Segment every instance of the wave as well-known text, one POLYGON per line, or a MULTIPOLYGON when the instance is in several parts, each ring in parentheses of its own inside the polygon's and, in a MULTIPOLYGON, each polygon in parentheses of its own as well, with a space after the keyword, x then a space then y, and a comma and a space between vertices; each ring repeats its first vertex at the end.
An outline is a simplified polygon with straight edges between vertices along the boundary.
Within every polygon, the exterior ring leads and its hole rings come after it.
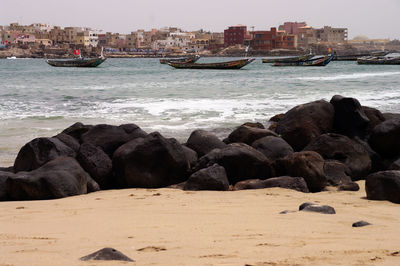
POLYGON ((375 73, 362 73, 344 74, 333 76, 329 76, 309 77, 301 77, 295 78, 299 80, 322 81, 333 81, 337 80, 356 79, 360 79, 378 77, 387 76, 400 75, 400 72, 377 72, 375 73))

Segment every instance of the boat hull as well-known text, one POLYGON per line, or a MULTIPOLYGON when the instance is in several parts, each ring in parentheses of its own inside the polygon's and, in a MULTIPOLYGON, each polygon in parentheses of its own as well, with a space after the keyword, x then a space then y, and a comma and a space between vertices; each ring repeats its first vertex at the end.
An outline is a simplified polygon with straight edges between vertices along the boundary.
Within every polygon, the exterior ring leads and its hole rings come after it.
POLYGON ((379 65, 400 65, 400 57, 393 58, 375 57, 363 57, 357 59, 357 63, 360 64, 379 65))
POLYGON ((242 60, 229 61, 225 62, 213 63, 175 63, 171 62, 167 64, 175 68, 182 69, 239 69, 254 61, 256 59, 240 59, 242 60))
POLYGON ((103 57, 98 57, 98 58, 78 59, 47 59, 46 62, 50 65, 56 67, 96 67, 102 63, 107 59, 103 57))
POLYGON ((277 58, 264 58, 262 59, 262 63, 267 63, 284 62, 291 62, 302 61, 307 60, 313 57, 315 55, 306 54, 308 55, 297 56, 293 56, 277 58))
POLYGON ((171 62, 174 63, 194 63, 201 58, 199 57, 201 56, 189 56, 191 57, 178 58, 160 59, 160 63, 163 64, 167 64, 171 62))
POLYGON ((276 62, 275 61, 274 66, 326 66, 332 60, 333 56, 321 56, 321 57, 306 59, 308 60, 303 60, 291 62, 276 62))

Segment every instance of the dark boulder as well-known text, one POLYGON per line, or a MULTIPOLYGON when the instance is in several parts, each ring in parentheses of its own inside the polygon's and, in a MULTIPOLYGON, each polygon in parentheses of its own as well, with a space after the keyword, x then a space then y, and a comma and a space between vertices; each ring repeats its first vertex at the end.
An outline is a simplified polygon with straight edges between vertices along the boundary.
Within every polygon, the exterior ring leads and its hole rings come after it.
POLYGON ((8 199, 6 189, 6 182, 8 178, 15 176, 15 174, 8 172, 0 171, 0 201, 3 201, 8 199))
POLYGON ((324 164, 324 172, 327 178, 328 183, 333 186, 338 186, 352 182, 351 178, 348 174, 350 171, 348 167, 344 164, 338 161, 334 160, 326 160, 324 164))
POLYGON ((59 157, 75 157, 76 155, 75 151, 66 145, 60 140, 57 138, 37 138, 24 145, 19 152, 15 160, 14 165, 14 172, 26 171, 30 171, 36 169, 40 167, 46 163, 59 157))
POLYGON ((396 118, 387 120, 376 126, 372 131, 369 140, 370 145, 374 150, 380 154, 385 157, 391 158, 400 155, 400 118, 396 118))
POLYGON ((400 170, 400 158, 398 159, 392 163, 390 165, 388 168, 388 170, 400 170))
POLYGON ((169 139, 165 138, 157 132, 153 132, 145 137, 135 139, 121 146, 115 151, 113 159, 113 167, 118 183, 122 187, 158 188, 182 182, 187 180, 190 169, 190 165, 188 161, 183 147, 173 138, 169 139))
POLYGON ((309 191, 307 185, 303 177, 279 176, 281 177, 276 177, 263 180, 257 179, 253 179, 241 181, 235 184, 234 190, 255 189, 269 188, 278 187, 283 188, 290 189, 306 193, 310 192, 309 191))
POLYGON ((382 114, 385 119, 385 121, 388 120, 395 118, 399 118, 400 120, 400 113, 384 113, 382 114))
POLYGON ((102 148, 105 153, 112 157, 115 150, 122 145, 134 139, 141 137, 145 137, 147 134, 141 128, 134 124, 126 124, 118 126, 108 125, 104 124, 100 124, 94 126, 81 136, 81 143, 89 143, 102 148))
POLYGON ((287 156, 281 159, 276 160, 275 164, 275 168, 277 175, 287 175, 295 177, 303 177, 307 184, 308 188, 310 192, 320 192, 327 184, 327 180, 324 171, 324 161, 322 157, 317 153, 312 151, 305 151, 301 152, 297 152, 287 156))
POLYGON ((191 134, 187 141, 186 146, 197 152, 198 156, 200 157, 208 153, 212 150, 216 148, 223 148, 227 145, 226 144, 216 136, 210 132, 203 130, 196 130, 191 133, 191 134))
POLYGON ((69 135, 64 133, 61 133, 53 137, 56 138, 63 142, 63 143, 69 147, 77 153, 79 151, 80 145, 79 141, 75 138, 69 135))
POLYGON ((77 160, 85 171, 98 183, 101 189, 106 189, 114 187, 112 183, 112 161, 108 155, 101 149, 89 143, 83 143, 80 147, 77 157, 77 160))
POLYGON ((69 135, 73 137, 80 142, 81 140, 81 136, 92 128, 94 127, 91 125, 85 125, 80 122, 78 122, 63 130, 62 133, 69 135))
POLYGON ((383 171, 371 174, 366 177, 365 189, 366 189, 367 198, 371 200, 386 200, 390 201, 394 203, 400 203, 400 171, 390 170, 392 171, 383 171))
POLYGON ((8 166, 10 167, 0 167, 0 171, 14 173, 14 167, 12 166, 8 166))
POLYGON ((367 126, 367 132, 368 134, 378 125, 386 120, 382 113, 378 110, 374 108, 365 106, 362 106, 362 109, 365 114, 369 120, 369 122, 367 126))
POLYGON ((333 131, 338 134, 345 135, 351 138, 358 136, 364 138, 366 134, 366 130, 369 122, 370 122, 367 116, 364 112, 358 100, 354 98, 345 97, 338 95, 334 95, 330 101, 330 103, 334 106, 335 114, 334 118, 333 131))
POLYGON ((314 139, 320 135, 331 131, 332 129, 334 114, 334 109, 332 105, 324 100, 320 100, 297 106, 288 111, 279 122, 275 130, 282 138, 286 140, 295 151, 300 151, 314 139))
POLYGON ((228 144, 225 148, 219 149, 215 149, 199 159, 197 166, 195 167, 195 171, 211 166, 216 163, 225 168, 230 184, 234 184, 237 182, 248 179, 256 178, 261 179, 265 179, 273 176, 273 169, 269 160, 261 153, 248 145, 241 143, 228 144))
POLYGON ((253 128, 265 129, 264 125, 259 122, 247 122, 242 125, 242 126, 255 127, 253 128))
POLYGON ((358 184, 354 182, 349 182, 347 183, 346 183, 339 185, 338 190, 341 191, 359 191, 360 188, 358 184))
POLYGON ((259 139, 254 142, 253 141, 252 147, 259 151, 263 154, 269 159, 273 161, 277 159, 282 158, 293 153, 294 152, 291 146, 283 139, 279 137, 272 136, 268 136, 259 139))
POLYGON ((190 168, 194 167, 196 164, 198 159, 198 155, 195 151, 188 147, 184 145, 182 145, 182 146, 186 159, 188 162, 190 166, 190 168))
POLYGON ((80 260, 84 261, 95 260, 103 260, 108 261, 112 260, 121 261, 134 262, 134 260, 133 260, 114 248, 104 248, 102 249, 97 251, 86 256, 80 258, 80 260))
POLYGON ((336 213, 334 208, 330 206, 326 205, 320 205, 313 203, 306 202, 299 206, 299 210, 301 211, 310 212, 314 212, 326 214, 334 214, 336 213))
POLYGON ((85 172, 74 158, 68 157, 60 157, 47 163, 41 167, 30 172, 20 172, 11 177, 6 180, 6 189, 8 197, 13 200, 39 200, 60 198, 77 195, 84 194, 91 192, 98 191, 100 186, 85 172))
POLYGON ((314 151, 318 153, 325 159, 330 159, 339 161, 346 165, 349 169, 348 173, 354 181, 364 177, 368 174, 371 169, 371 160, 368 153, 364 147, 347 137, 342 135, 331 133, 327 133, 329 134, 324 134, 318 137, 303 149, 307 151, 314 151))
POLYGON ((191 175, 184 185, 184 190, 210 190, 225 191, 229 190, 229 182, 227 178, 225 169, 217 164, 213 164, 215 165, 200 170, 191 175))
POLYGON ((284 114, 279 114, 275 115, 269 119, 269 121, 274 122, 279 122, 284 116, 284 114))
POLYGON ((278 137, 276 133, 270 130, 256 127, 252 127, 243 125, 233 131, 228 137, 226 141, 226 143, 244 143, 250 145, 255 141, 261 138, 268 136, 274 136, 278 137))

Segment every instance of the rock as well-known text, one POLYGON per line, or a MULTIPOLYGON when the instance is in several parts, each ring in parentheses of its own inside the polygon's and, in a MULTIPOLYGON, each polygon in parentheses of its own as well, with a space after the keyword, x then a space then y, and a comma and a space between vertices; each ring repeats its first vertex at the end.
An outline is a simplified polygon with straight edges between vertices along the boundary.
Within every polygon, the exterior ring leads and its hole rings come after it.
POLYGON ((312 212, 316 212, 326 214, 334 214, 336 213, 334 208, 330 206, 326 205, 319 205, 314 203, 306 202, 299 206, 299 210, 301 211, 312 212))
POLYGON ((290 189, 306 193, 310 192, 305 181, 302 177, 281 176, 267 179, 266 180, 254 179, 241 181, 235 184, 234 190, 253 189, 271 188, 276 187, 290 189))
POLYGON ((98 184, 85 172, 74 158, 68 157, 60 157, 49 162, 37 169, 30 172, 20 172, 11 177, 6 180, 6 190, 10 199, 15 200, 39 200, 61 198, 75 195, 79 195, 100 190, 98 184))
POLYGON ((312 151, 305 151, 301 152, 297 152, 287 156, 281 159, 276 160, 275 165, 276 175, 287 175, 292 176, 303 177, 307 184, 308 188, 310 192, 319 192, 326 186, 327 182, 323 167, 324 167, 324 161, 322 157, 317 153, 312 151))
POLYGON ((269 121, 274 122, 279 122, 284 116, 284 114, 278 114, 274 116, 269 119, 269 121))
POLYGON ((225 169, 217 164, 213 164, 215 165, 200 170, 191 175, 184 186, 184 190, 210 190, 227 191, 229 188, 229 182, 227 178, 225 169))
POLYGON ((390 165, 388 168, 388 170, 400 170, 400 158, 398 159, 392 163, 390 165))
POLYGON ((0 171, 14 173, 14 167, 12 166, 8 166, 10 167, 0 167, 0 171))
POLYGON ((334 106, 335 114, 334 118, 333 131, 336 133, 347 136, 351 138, 358 136, 364 138, 366 134, 366 130, 369 122, 370 122, 367 116, 364 112, 358 100, 354 98, 343 97, 339 95, 334 95, 330 101, 330 103, 334 106))
POLYGON ((109 156, 101 149, 89 143, 83 143, 80 147, 77 157, 77 160, 85 171, 98 183, 101 189, 106 189, 111 188, 116 186, 112 182, 112 162, 109 156))
POLYGON ((378 110, 374 108, 365 106, 362 106, 362 109, 369 121, 368 125, 367 126, 367 132, 368 134, 378 125, 386 120, 382 113, 378 110))
POLYGON ((264 129, 265 129, 264 125, 258 122, 247 122, 245 123, 241 126, 246 126, 255 128, 264 129))
POLYGON ((293 153, 294 152, 291 146, 283 139, 279 137, 272 136, 268 136, 259 139, 254 142, 253 141, 252 147, 259 151, 266 156, 269 160, 273 161, 277 159, 282 158, 293 153))
POLYGON ((318 153, 325 159, 330 159, 339 161, 346 165, 350 170, 348 174, 352 177, 353 180, 357 180, 364 177, 368 174, 371 169, 371 160, 368 153, 364 148, 364 147, 352 140, 346 136, 341 135, 332 133, 327 133, 329 134, 324 134, 318 137, 314 140, 308 145, 303 149, 306 151, 314 151, 318 153))
POLYGON ((190 170, 190 166, 183 148, 175 139, 167 139, 157 132, 154 132, 143 138, 137 138, 123 145, 116 150, 113 159, 113 168, 119 185, 124 188, 136 187, 143 188, 155 188, 164 187, 182 182, 187 180, 190 170))
POLYGON ((104 124, 100 124, 94 126, 81 136, 81 143, 89 143, 93 145, 101 148, 107 154, 112 158, 114 152, 117 148, 126 143, 134 139, 141 137, 145 137, 147 134, 135 124, 128 124, 117 126, 108 125, 104 124))
POLYGON ((79 141, 73 137, 69 135, 64 133, 61 133, 53 137, 56 138, 63 142, 63 143, 69 147, 77 153, 79 151, 80 145, 79 141))
POLYGON ((196 164, 198 159, 198 155, 195 151, 188 147, 184 145, 182 145, 182 146, 186 159, 188 162, 190 166, 190 168, 194 167, 196 164))
POLYGON ((369 140, 371 147, 377 152, 385 157, 392 158, 390 157, 395 157, 400 155, 400 118, 395 118, 393 119, 387 120, 376 126, 372 131, 369 140))
POLYGON ((220 149, 215 149, 199 159, 198 163, 194 170, 196 171, 210 166, 216 163, 225 168, 230 184, 234 184, 240 181, 253 178, 264 179, 273 176, 273 169, 270 162, 262 153, 245 144, 234 143, 228 145, 224 148, 220 149))
POLYGON ((323 100, 313 102, 297 106, 287 112, 278 123, 275 132, 279 134, 296 151, 300 151, 314 139, 320 135, 331 131, 334 117, 334 110, 333 105, 323 100))
POLYGON ((108 260, 106 261, 112 260, 123 261, 134 262, 134 260, 133 260, 114 248, 104 248, 102 249, 97 251, 86 256, 80 258, 80 260, 84 261, 93 260, 108 260))
POLYGON ((15 176, 16 175, 10 172, 0 171, 0 201, 3 201, 8 199, 6 188, 6 182, 8 178, 15 176))
POLYGON ((384 113, 382 114, 385 119, 385 121, 388 120, 395 118, 400 118, 400 113, 384 113))
POLYGON ((277 134, 271 130, 254 127, 251 127, 243 125, 236 129, 228 136, 226 144, 227 143, 244 143, 250 145, 255 141, 263 137, 270 136, 276 136, 277 138, 277 134))
POLYGON ((374 200, 386 200, 390 201, 394 203, 400 203, 400 171, 389 170, 391 171, 383 171, 371 174, 366 177, 365 190, 366 188, 367 199, 374 200))
POLYGON ((196 130, 191 133, 191 134, 187 141, 186 146, 197 152, 197 154, 199 157, 203 156, 208 153, 212 150, 216 148, 223 148, 227 145, 216 136, 210 132, 203 130, 196 130))
POLYGON ((345 183, 339 186, 338 189, 340 191, 358 191, 360 189, 358 184, 354 182, 347 182, 349 183, 345 183))
POLYGON ((36 138, 23 146, 19 152, 15 160, 14 165, 14 172, 26 171, 30 171, 36 169, 40 167, 46 163, 59 157, 63 157, 67 156, 71 157, 75 157, 76 153, 69 147, 57 138, 36 138))
POLYGON ((352 227, 361 227, 369 225, 372 225, 368 222, 364 221, 359 221, 354 223, 353 222, 352 227))
POLYGON ((63 130, 62 133, 69 135, 73 137, 80 142, 81 140, 81 136, 92 128, 94 127, 91 125, 85 125, 80 122, 78 122, 63 130))
POLYGON ((347 173, 351 172, 350 171, 348 167, 344 164, 338 161, 334 160, 326 160, 324 164, 324 172, 327 178, 328 183, 333 186, 340 186, 340 185, 352 182, 351 178, 349 177, 347 173))

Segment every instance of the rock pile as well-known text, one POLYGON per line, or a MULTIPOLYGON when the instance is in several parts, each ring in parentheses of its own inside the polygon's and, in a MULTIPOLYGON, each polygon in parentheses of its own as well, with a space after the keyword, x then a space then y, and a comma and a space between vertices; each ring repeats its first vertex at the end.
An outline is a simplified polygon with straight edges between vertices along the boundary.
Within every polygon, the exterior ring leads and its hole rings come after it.
POLYGON ((187 190, 233 190, 281 187, 306 192, 321 192, 327 185, 336 186, 340 190, 358 190, 358 185, 353 181, 366 179, 367 199, 392 201, 400 204, 400 114, 382 114, 379 110, 363 106, 355 99, 335 95, 330 102, 320 100, 296 106, 284 114, 275 116, 269 130, 259 123, 247 123, 238 127, 223 141, 209 131, 194 130, 184 145, 173 138, 166 138, 157 132, 147 133, 135 124, 126 124, 118 126, 106 125, 87 125, 76 123, 54 137, 36 138, 22 147, 18 154, 13 167, 0 169, 0 200, 29 200, 52 199, 87 193, 102 189, 135 188, 160 188, 174 185, 187 190))

